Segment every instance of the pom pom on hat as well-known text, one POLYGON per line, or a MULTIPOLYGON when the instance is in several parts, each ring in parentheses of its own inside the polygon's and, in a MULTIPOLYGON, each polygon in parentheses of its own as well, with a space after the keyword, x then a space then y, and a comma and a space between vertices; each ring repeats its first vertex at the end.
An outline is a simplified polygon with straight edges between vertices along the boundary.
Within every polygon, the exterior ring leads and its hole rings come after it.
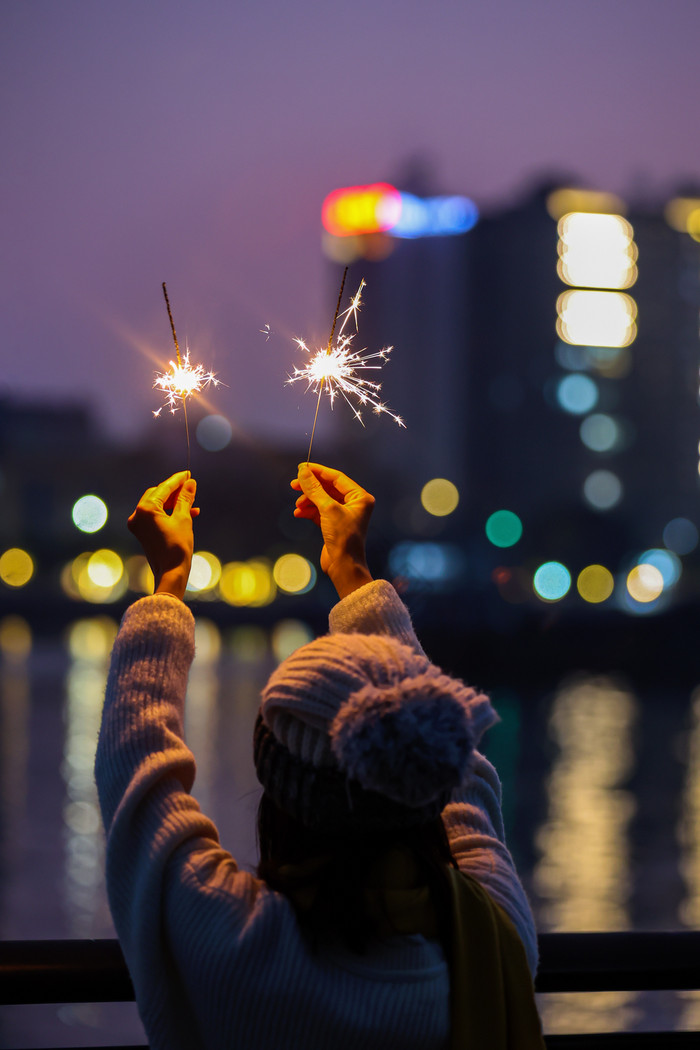
MULTIPOLYGON (((347 782, 412 812, 414 820, 440 811, 451 791, 466 782, 472 753, 484 731, 498 719, 487 697, 444 674, 421 653, 386 635, 338 634, 322 637, 298 649, 273 672, 262 696, 261 717, 278 749, 270 743, 266 763, 257 763, 259 779, 284 808, 293 786, 285 776, 286 787, 282 789, 284 754, 301 763, 306 781, 317 771, 320 791, 324 769, 346 778, 347 782)), ((294 809, 303 821, 312 822, 314 805, 309 794, 308 801, 294 809)))
POLYGON ((399 803, 413 807, 425 805, 464 782, 475 741, 469 706, 481 698, 461 683, 442 674, 430 664, 425 672, 414 677, 402 679, 386 687, 365 686, 349 698, 340 709, 330 729, 331 747, 340 768, 366 790, 375 791, 399 803))

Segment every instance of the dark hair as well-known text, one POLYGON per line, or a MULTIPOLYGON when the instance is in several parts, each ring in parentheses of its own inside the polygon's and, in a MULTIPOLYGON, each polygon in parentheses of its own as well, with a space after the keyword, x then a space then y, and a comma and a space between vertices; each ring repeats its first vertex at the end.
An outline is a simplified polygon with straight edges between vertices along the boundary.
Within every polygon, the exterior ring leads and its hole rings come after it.
POLYGON ((281 809, 264 791, 259 804, 257 830, 260 860, 257 873, 270 887, 284 893, 294 906, 300 926, 314 948, 325 939, 339 937, 352 951, 365 952, 369 939, 381 935, 376 922, 367 912, 364 896, 368 872, 388 850, 399 847, 408 850, 414 856, 420 880, 429 887, 436 918, 437 933, 447 953, 449 949, 451 921, 450 915, 447 868, 456 866, 441 816, 411 828, 374 830, 354 830, 337 833, 310 829, 281 809))

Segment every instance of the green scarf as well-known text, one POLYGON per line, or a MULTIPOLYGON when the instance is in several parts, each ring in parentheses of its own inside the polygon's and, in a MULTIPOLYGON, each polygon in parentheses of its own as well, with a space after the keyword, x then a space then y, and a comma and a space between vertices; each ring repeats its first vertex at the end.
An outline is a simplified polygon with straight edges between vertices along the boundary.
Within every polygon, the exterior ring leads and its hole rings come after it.
MULTIPOLYGON (((535 1002, 533 983, 522 942, 510 918, 474 878, 447 866, 445 886, 450 895, 451 935, 449 948, 451 1033, 449 1050, 544 1050, 545 1046, 535 1002)), ((418 934, 434 939, 439 935, 429 887, 418 885, 416 864, 411 854, 405 850, 393 849, 386 853, 370 874, 365 896, 368 913, 374 919, 379 936, 418 934)), ((279 872, 288 876, 312 875, 324 866, 325 858, 316 858, 302 865, 285 867, 279 872)), ((313 882, 288 894, 296 905, 303 910, 312 906, 314 895, 313 882)))

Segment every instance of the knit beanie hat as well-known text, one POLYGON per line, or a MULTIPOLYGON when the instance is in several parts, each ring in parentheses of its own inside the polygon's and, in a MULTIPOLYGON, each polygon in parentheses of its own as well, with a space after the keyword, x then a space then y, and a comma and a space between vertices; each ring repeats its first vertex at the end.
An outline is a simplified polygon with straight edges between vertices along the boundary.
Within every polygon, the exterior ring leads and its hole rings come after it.
POLYGON ((338 634, 325 636, 299 648, 273 672, 264 690, 254 738, 254 756, 258 778, 277 806, 310 828, 342 830, 354 826, 369 828, 401 828, 427 822, 440 813, 454 789, 464 784, 469 771, 471 756, 484 731, 498 719, 487 697, 445 674, 422 654, 385 635, 338 634))

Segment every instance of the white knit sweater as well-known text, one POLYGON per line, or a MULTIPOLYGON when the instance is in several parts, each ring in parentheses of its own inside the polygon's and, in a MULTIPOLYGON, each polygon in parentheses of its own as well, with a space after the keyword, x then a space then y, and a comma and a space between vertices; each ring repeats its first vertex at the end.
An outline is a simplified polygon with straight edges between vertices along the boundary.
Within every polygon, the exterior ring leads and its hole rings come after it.
MULTIPOLYGON (((219 842, 217 830, 190 794, 195 775, 194 757, 184 742, 183 723, 187 676, 194 652, 194 620, 188 607, 172 596, 156 595, 139 600, 126 611, 114 646, 96 760, 96 778, 107 837, 107 885, 113 918, 135 987, 140 1013, 153 1050, 413 1050, 445 1047, 449 1029, 449 978, 441 946, 420 936, 396 937, 376 944, 363 956, 340 949, 314 954, 301 935, 290 902, 239 866, 219 842)), ((459 868, 472 874, 506 910, 521 935, 533 973, 536 965, 536 938, 531 912, 504 841, 498 776, 486 759, 479 754, 468 786, 442 814, 459 868)), ((340 601, 330 613, 331 632, 386 633, 420 649, 405 606, 387 581, 374 581, 340 601)))

